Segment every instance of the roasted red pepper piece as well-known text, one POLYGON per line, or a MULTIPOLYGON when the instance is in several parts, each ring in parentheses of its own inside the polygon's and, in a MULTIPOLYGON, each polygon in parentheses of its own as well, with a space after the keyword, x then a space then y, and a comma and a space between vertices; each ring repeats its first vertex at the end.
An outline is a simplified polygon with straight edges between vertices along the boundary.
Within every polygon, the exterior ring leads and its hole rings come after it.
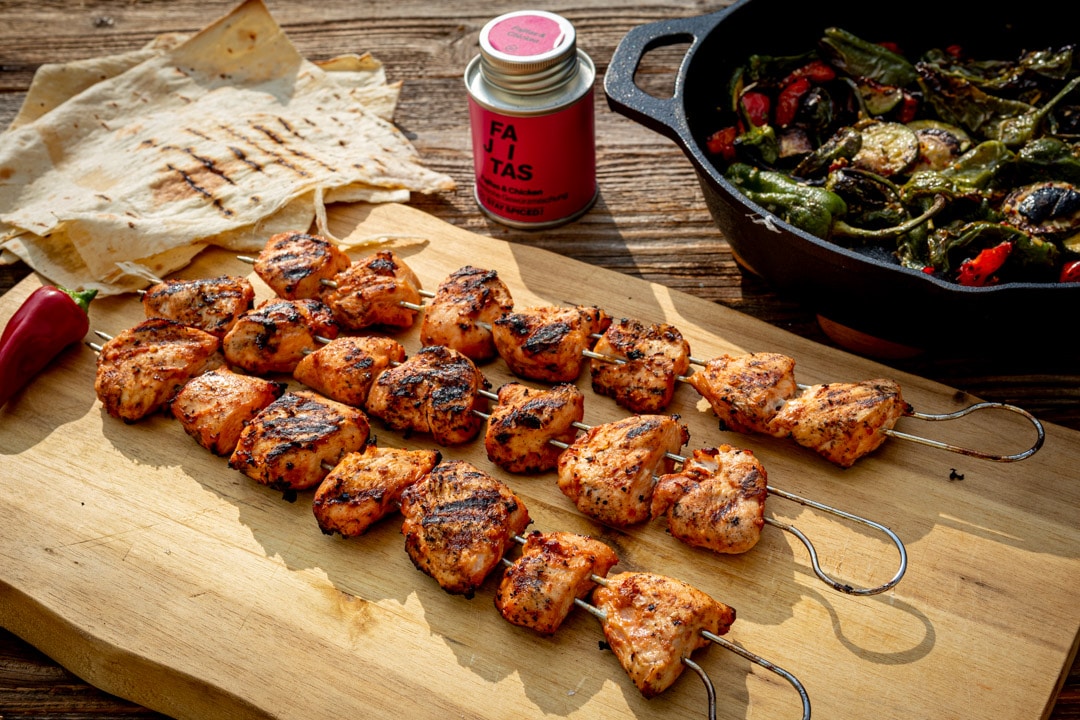
POLYGON ((736 127, 731 126, 719 130, 715 132, 706 139, 706 147, 711 154, 721 157, 726 162, 733 162, 736 157, 736 153, 734 143, 739 133, 736 127))
POLYGON ((746 117, 754 126, 760 126, 765 125, 769 122, 770 108, 770 100, 768 96, 763 93, 757 92, 747 92, 742 95, 741 99, 746 117))
POLYGON ((1080 282, 1080 260, 1075 260, 1065 264, 1062 269, 1059 280, 1059 282, 1080 282))
POLYGON ((1013 249, 1013 242, 1005 241, 996 246, 982 250, 975 258, 964 259, 959 268, 957 280, 961 285, 981 287, 998 281, 994 275, 1002 266, 1013 249))
POLYGON ((802 98, 811 89, 811 80, 806 77, 799 77, 784 87, 780 92, 777 98, 775 113, 775 124, 782 129, 789 126, 794 120, 800 105, 802 98))
POLYGON ((821 84, 835 79, 836 75, 834 68, 824 61, 818 60, 814 60, 790 73, 780 84, 781 87, 785 87, 797 79, 805 77, 814 83, 821 84))
POLYGON ((33 292, 8 321, 0 338, 0 406, 4 405, 10 398, 67 346, 82 339, 89 330, 88 307, 97 290, 75 291, 44 285, 33 292))

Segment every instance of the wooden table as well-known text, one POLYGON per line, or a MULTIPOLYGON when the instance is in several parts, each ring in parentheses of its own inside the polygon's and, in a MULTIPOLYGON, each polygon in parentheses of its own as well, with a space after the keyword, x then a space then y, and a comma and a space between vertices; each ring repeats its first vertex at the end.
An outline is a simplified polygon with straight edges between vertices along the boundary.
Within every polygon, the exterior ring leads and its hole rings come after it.
MULTIPOLYGON (((762 281, 741 272, 705 208, 693 169, 673 143, 608 110, 600 92, 597 96, 598 179, 602 193, 595 208, 574 224, 539 232, 515 231, 483 217, 472 200, 472 167, 462 71, 476 51, 478 31, 498 11, 489 3, 466 0, 446 4, 401 0, 392 3, 333 0, 310 3, 270 1, 268 6, 302 53, 313 61, 345 52, 370 51, 386 64, 390 79, 405 81, 396 120, 431 167, 451 175, 460 183, 457 192, 439 197, 415 197, 415 207, 472 232, 545 249, 652 281, 716 302, 827 345, 835 344, 820 328, 812 311, 773 293, 762 281)), ((25 3, 3 0, 0 7, 0 127, 6 127, 17 111, 36 68, 41 64, 127 51, 166 31, 192 32, 233 7, 229 0, 69 3, 56 1, 25 3)), ((1021 350, 992 356, 937 355, 887 361, 898 369, 917 374, 986 399, 1018 404, 1045 421, 1080 430, 1080 364, 1077 356, 1025 357, 1020 338, 1002 343, 1021 350)), ((91 718, 149 716, 152 712, 89 686, 7 631, 0 630, 0 718, 33 717, 91 718)), ((618 41, 634 26, 664 18, 697 15, 725 5, 681 0, 616 5, 590 0, 573 3, 540 2, 535 6, 564 14, 576 25, 580 46, 592 56, 601 77, 618 41)), ((641 73, 641 85, 663 93, 682 57, 680 48, 651 52, 641 73)), ((1080 717, 1080 663, 1074 662, 1050 716, 1056 720, 1080 717)), ((0 267, 0 293, 5 292, 31 271, 20 264, 0 267)), ((963 668, 957 668, 958 683, 963 681, 963 668)))

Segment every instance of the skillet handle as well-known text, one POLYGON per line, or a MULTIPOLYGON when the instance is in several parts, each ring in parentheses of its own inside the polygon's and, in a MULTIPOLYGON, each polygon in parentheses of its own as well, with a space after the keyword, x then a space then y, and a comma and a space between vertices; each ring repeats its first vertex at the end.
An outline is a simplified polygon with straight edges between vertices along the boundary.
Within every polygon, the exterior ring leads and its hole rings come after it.
POLYGON ((604 88, 610 108, 653 130, 670 137, 686 147, 692 147, 693 141, 683 109, 684 83, 688 61, 700 43, 731 9, 727 8, 712 14, 678 19, 664 20, 635 27, 629 31, 616 48, 605 75, 604 88), (672 98, 658 98, 643 91, 634 81, 635 73, 643 57, 651 50, 680 43, 690 43, 676 79, 672 98))

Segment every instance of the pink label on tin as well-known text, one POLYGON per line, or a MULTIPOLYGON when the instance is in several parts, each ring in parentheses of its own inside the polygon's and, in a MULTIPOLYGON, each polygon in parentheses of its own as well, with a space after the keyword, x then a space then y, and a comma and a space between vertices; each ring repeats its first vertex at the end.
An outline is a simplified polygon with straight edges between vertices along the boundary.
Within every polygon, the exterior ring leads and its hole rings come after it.
POLYGON ((469 98, 477 200, 489 213, 519 223, 553 223, 571 217, 589 206, 596 194, 593 92, 591 88, 579 101, 555 113, 529 117, 507 116, 484 108, 469 98))
POLYGON ((534 56, 546 53, 563 44, 565 37, 558 22, 550 18, 537 15, 517 15, 497 23, 489 29, 488 41, 492 48, 507 55, 522 56, 534 56))

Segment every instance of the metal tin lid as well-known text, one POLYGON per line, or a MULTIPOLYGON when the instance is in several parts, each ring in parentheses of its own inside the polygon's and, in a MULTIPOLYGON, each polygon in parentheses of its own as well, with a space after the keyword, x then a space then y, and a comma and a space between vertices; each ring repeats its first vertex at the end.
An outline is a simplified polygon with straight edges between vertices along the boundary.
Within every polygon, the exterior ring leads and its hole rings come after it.
POLYGON ((508 91, 520 94, 534 94, 548 92, 569 82, 577 72, 578 62, 575 31, 571 23, 559 15, 541 10, 528 10, 508 13, 493 19, 485 25, 480 34, 481 63, 483 75, 487 81, 508 91))

